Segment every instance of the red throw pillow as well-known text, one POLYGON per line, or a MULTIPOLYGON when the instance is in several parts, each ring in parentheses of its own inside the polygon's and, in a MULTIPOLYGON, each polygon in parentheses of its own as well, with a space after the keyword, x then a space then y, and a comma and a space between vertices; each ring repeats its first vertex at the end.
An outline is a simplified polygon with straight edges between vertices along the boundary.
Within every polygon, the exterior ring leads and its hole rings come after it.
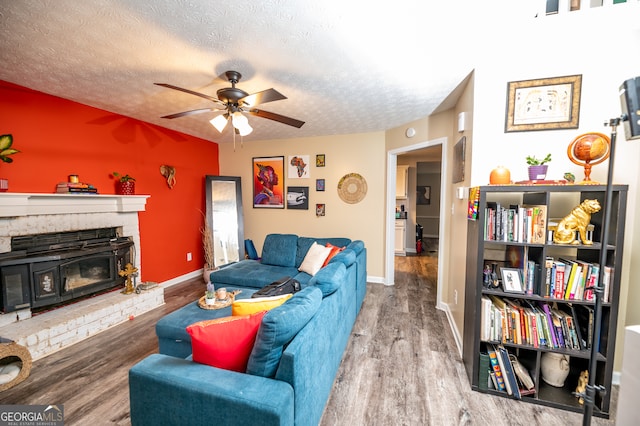
POLYGON ((326 243, 325 247, 331 247, 331 250, 325 261, 322 266, 324 266, 323 267, 327 265, 331 259, 333 257, 338 253, 344 250, 346 248, 344 247, 339 247, 335 246, 330 243, 326 243))
POLYGON ((193 361, 223 369, 241 372, 245 372, 248 362, 262 318, 266 314, 266 310, 250 315, 228 317, 198 322, 190 325, 186 329, 191 336, 193 361))

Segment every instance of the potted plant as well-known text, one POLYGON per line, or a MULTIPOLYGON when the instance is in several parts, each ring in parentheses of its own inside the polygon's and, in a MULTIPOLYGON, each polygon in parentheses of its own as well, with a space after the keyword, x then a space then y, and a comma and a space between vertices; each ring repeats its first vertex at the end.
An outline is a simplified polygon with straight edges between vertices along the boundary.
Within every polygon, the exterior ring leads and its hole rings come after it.
POLYGON ((529 174, 529 180, 544 180, 546 177, 548 165, 546 163, 551 162, 551 154, 549 153, 543 159, 539 159, 534 156, 527 156, 526 161, 529 166, 528 172, 529 174))
POLYGON ((215 290, 215 285, 210 282, 208 282, 206 288, 205 298, 205 302, 207 305, 211 305, 215 304, 216 299, 215 290))
POLYGON ((122 175, 117 172, 111 173, 116 180, 116 194, 121 195, 135 195, 135 180, 137 180, 128 174, 122 175))
MULTIPOLYGON (((16 153, 21 152, 11 147, 13 143, 13 138, 11 134, 5 134, 0 136, 0 159, 2 162, 9 163, 13 162, 13 160, 10 156, 16 153)), ((0 177, 0 191, 4 192, 8 190, 8 180, 0 177)))

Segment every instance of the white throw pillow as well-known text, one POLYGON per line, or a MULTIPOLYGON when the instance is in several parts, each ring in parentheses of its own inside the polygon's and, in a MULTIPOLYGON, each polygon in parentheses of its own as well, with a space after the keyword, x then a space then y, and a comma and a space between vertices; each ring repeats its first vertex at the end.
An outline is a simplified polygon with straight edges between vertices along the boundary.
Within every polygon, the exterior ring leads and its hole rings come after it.
POLYGON ((305 272, 313 276, 320 270, 324 262, 330 253, 331 251, 331 247, 325 247, 314 242, 309 249, 302 263, 298 269, 300 271, 305 272))

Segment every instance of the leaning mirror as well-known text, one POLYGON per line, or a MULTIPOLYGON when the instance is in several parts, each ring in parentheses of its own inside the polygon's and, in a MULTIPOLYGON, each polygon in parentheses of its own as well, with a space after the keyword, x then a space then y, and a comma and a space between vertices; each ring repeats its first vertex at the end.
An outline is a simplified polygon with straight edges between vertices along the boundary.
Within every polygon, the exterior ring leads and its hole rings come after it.
POLYGON ((212 234, 214 264, 216 268, 244 259, 244 243, 243 220, 241 188, 241 178, 224 176, 206 176, 206 211, 208 224, 212 234))

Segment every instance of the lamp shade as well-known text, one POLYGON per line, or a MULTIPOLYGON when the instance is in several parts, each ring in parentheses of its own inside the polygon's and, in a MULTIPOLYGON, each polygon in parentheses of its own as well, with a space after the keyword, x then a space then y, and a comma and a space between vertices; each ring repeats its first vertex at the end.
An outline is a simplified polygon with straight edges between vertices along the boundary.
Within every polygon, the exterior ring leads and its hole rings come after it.
POLYGON ((226 126, 228 120, 225 113, 221 115, 219 115, 211 120, 210 121, 211 125, 212 124, 221 134, 222 132, 226 126))

